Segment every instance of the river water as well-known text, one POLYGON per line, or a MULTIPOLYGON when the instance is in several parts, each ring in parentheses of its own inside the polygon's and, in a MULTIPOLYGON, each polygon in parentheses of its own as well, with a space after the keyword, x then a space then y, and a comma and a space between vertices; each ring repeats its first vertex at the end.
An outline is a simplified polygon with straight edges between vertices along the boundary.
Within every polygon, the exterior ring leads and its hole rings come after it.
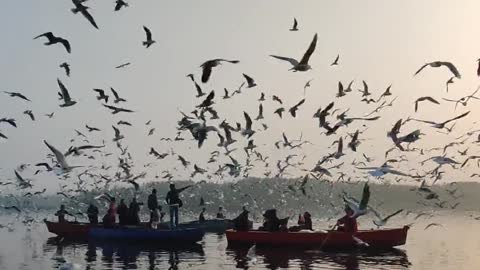
MULTIPOLYGON (((11 229, 5 228, 0 229, 0 269, 10 270, 15 269, 58 269, 65 261, 77 264, 80 269, 96 269, 100 270, 115 269, 255 269, 423 269, 427 270, 450 269, 480 269, 480 222, 474 218, 478 216, 474 213, 445 213, 437 213, 432 217, 424 216, 415 220, 415 214, 404 215, 388 226, 394 227, 415 222, 409 232, 406 245, 392 251, 380 253, 362 250, 346 253, 329 253, 313 250, 302 251, 289 248, 280 248, 232 249, 227 247, 225 235, 207 234, 202 242, 187 248, 179 248, 166 249, 140 243, 86 242, 59 241, 48 232, 44 224, 40 222, 26 228, 22 223, 9 224, 11 229), (425 230, 425 226, 431 223, 441 224, 425 230)), ((360 221, 361 228, 370 228, 370 220, 365 219, 360 221)), ((325 228, 329 223, 320 221, 315 226, 325 228)), ((2 225, 6 225, 6 218, 2 217, 2 225)))

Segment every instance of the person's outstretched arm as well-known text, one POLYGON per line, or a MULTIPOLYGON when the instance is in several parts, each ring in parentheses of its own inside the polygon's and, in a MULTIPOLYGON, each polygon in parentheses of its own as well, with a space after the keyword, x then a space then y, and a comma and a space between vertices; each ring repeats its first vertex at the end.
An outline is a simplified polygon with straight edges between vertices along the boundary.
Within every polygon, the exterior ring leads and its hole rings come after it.
POLYGON ((188 185, 188 186, 178 189, 177 188, 178 193, 179 193, 191 187, 193 185, 188 185))

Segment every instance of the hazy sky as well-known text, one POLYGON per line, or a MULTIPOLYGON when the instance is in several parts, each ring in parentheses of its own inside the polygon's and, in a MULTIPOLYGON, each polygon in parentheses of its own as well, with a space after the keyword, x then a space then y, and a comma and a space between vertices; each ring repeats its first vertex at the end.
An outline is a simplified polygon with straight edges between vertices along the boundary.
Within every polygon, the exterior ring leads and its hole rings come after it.
MULTIPOLYGON (((221 119, 244 124, 243 111, 247 111, 254 118, 257 114, 259 93, 265 92, 268 100, 264 103, 265 121, 271 128, 254 136, 260 152, 270 156, 270 169, 259 163, 251 175, 260 176, 266 171, 275 170, 276 161, 293 152, 275 149, 273 142, 281 139, 282 132, 292 139, 301 136, 314 144, 294 153, 307 155, 304 168, 311 169, 319 158, 335 150, 326 148, 339 137, 363 128, 361 123, 355 123, 333 136, 320 135, 317 121, 311 117, 318 107, 324 107, 335 98, 338 80, 346 84, 355 78, 354 90, 360 89, 362 80, 367 81, 375 99, 392 83, 392 93, 398 97, 393 106, 380 112, 381 120, 367 124, 369 128, 361 137, 365 139, 356 154, 346 149, 347 157, 332 163, 346 162, 342 171, 357 175, 350 164, 353 159, 362 160, 362 152, 376 159, 369 165, 378 166, 384 162, 384 152, 393 145, 386 133, 398 119, 410 116, 422 119, 442 121, 467 110, 473 111, 468 118, 458 122, 453 135, 442 135, 424 124, 410 122, 402 130, 403 135, 419 127, 426 135, 414 145, 425 149, 443 145, 473 128, 479 113, 474 99, 467 108, 460 106, 454 112, 454 104, 422 104, 418 113, 414 113, 413 101, 418 97, 430 95, 441 101, 442 97, 457 99, 474 91, 478 85, 476 73, 479 43, 477 25, 480 2, 472 0, 458 2, 441 0, 361 1, 163 1, 154 0, 130 1, 130 7, 114 13, 114 1, 91 1, 87 3, 100 28, 95 30, 80 14, 73 15, 71 1, 6 0, 0 10, 0 23, 3 27, 0 55, 0 91, 18 91, 30 97, 31 103, 0 94, 0 117, 16 118, 19 127, 14 129, 2 122, 0 129, 10 140, 0 141, 0 180, 12 178, 14 168, 23 163, 43 162, 48 150, 41 141, 45 139, 60 149, 66 150, 77 129, 86 134, 85 124, 101 128, 102 133, 88 133, 91 144, 101 144, 105 138, 107 151, 115 153, 110 157, 97 158, 97 162, 81 158, 69 159, 71 165, 117 165, 118 151, 110 140, 114 137, 111 125, 122 119, 135 123, 133 127, 119 127, 126 137, 125 142, 136 161, 135 172, 142 172, 144 163, 155 162, 148 170, 148 181, 163 170, 177 167, 171 172, 179 179, 186 179, 193 169, 183 170, 174 156, 159 162, 146 154, 152 145, 161 153, 172 149, 213 173, 223 162, 207 165, 210 151, 216 150, 217 136, 212 133, 203 148, 198 150, 189 133, 184 134, 186 141, 178 143, 159 142, 161 137, 174 137, 176 124, 180 117, 178 109, 189 113, 201 100, 195 98, 195 89, 186 74, 193 73, 200 79, 200 64, 209 59, 218 58, 240 59, 241 63, 236 65, 225 64, 214 70, 210 82, 202 86, 205 92, 216 90, 216 107, 221 119), (121 105, 134 110, 135 114, 112 116, 96 99, 92 89, 114 87, 128 102, 121 105), (319 33, 317 47, 310 63, 314 70, 301 73, 290 72, 288 63, 271 58, 270 54, 301 58, 315 33, 319 33), (445 93, 445 83, 450 76, 449 70, 428 68, 414 79, 413 74, 423 63, 437 60, 453 61, 463 78, 451 85, 449 94, 445 93), (270 99, 274 94, 283 98, 286 110, 303 98, 303 86, 308 79, 314 79, 296 119, 286 116, 282 121, 271 113, 279 106, 270 99), (35 36, 48 31, 68 39, 73 47, 70 55, 59 45, 45 47, 42 40, 32 40, 35 36), (252 76, 259 83, 256 88, 244 90, 242 95, 225 101, 220 98, 225 87, 232 92, 243 82, 242 72, 252 76), (63 81, 78 104, 68 108, 59 108, 57 77, 63 81), (146 50, 141 44, 145 37, 143 24, 150 28, 157 43, 146 50), (65 61, 71 64, 72 76, 68 79, 58 65, 65 61), (149 119, 156 129, 155 136, 146 137, 149 128, 145 124, 149 119), (300 32, 289 32, 294 16, 298 19, 300 32), (21 112, 32 109, 38 120, 33 122, 21 112), (340 66, 328 66, 340 53, 340 66), (133 63, 124 69, 113 68, 125 62, 133 63), (55 112, 54 119, 47 119, 44 114, 55 112)), ((361 116, 373 110, 377 105, 360 103, 360 93, 356 92, 335 101, 336 108, 351 109, 349 116, 361 116)), ((408 153, 410 162, 399 166, 404 170, 417 169, 422 172, 435 166, 419 168, 417 162, 429 157, 408 153)), ((44 173, 33 178, 36 185, 58 186, 55 175, 44 173)), ((242 148, 248 142, 236 134, 238 150, 233 155, 243 163, 246 158, 242 148)), ((449 177, 466 181, 468 173, 449 172, 449 177)), ((456 151, 466 147, 451 148, 449 155, 463 161, 456 151)), ((32 177, 35 168, 24 171, 26 177, 32 177)), ((302 172, 293 169, 290 176, 302 176, 302 172)), ((477 147, 471 147, 469 154, 476 154, 477 147)), ((261 129, 260 122, 254 122, 254 128, 261 129)), ((77 139, 75 145, 82 145, 81 139, 77 139)))

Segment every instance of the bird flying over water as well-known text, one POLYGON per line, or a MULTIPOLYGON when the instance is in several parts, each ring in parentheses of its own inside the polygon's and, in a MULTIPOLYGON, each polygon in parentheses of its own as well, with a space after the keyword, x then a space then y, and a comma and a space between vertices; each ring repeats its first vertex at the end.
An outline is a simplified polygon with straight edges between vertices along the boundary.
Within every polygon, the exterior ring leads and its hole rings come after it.
POLYGON ((311 69, 311 67, 308 62, 315 49, 317 41, 317 34, 315 34, 313 39, 309 47, 299 62, 296 59, 274 55, 270 55, 270 56, 278 59, 281 60, 289 62, 293 67, 289 70, 296 71, 307 71, 311 69))
POLYGON ((37 36, 33 39, 37 39, 41 37, 46 37, 48 40, 44 45, 48 46, 59 43, 62 44, 68 53, 71 53, 71 47, 69 41, 65 39, 60 37, 56 37, 52 32, 47 32, 45 33, 37 36))

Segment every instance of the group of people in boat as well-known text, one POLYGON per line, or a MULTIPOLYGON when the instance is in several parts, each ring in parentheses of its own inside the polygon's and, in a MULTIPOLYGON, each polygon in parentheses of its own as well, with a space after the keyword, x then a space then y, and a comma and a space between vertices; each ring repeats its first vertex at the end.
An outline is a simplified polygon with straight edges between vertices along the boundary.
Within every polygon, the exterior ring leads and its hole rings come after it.
MULTIPOLYGON (((128 207, 122 198, 117 208, 116 199, 112 198, 107 212, 103 217, 102 222, 105 227, 111 227, 116 225, 116 217, 118 214, 119 225, 140 225, 141 221, 139 216, 140 208, 144 203, 138 202, 134 197, 128 207)), ((296 226, 288 227, 288 217, 281 219, 277 217, 276 209, 268 209, 263 215, 264 221, 259 230, 272 232, 283 231, 297 232, 303 230, 313 230, 312 224, 311 213, 305 212, 302 216, 300 213, 296 226)), ((179 223, 179 208, 183 206, 183 203, 179 196, 181 192, 192 186, 188 186, 177 189, 174 184, 170 184, 170 189, 166 196, 166 203, 168 204, 170 213, 170 228, 173 229, 177 228, 179 223)), ((147 206, 150 212, 150 218, 149 225, 153 228, 157 228, 158 223, 163 222, 165 214, 162 210, 162 206, 158 202, 156 189, 153 189, 147 200, 147 206)), ((338 231, 355 233, 358 229, 357 222, 352 209, 348 206, 345 206, 345 216, 337 220, 336 226, 338 231)), ((248 219, 249 212, 244 206, 241 213, 233 221, 235 230, 246 231, 251 229, 252 222, 248 219)), ((98 224, 98 218, 99 210, 94 204, 90 204, 87 210, 87 214, 90 224, 98 224)), ((66 210, 63 204, 55 214, 58 218, 58 222, 62 223, 66 222, 65 215, 72 215, 66 210)), ((206 208, 204 207, 199 215, 198 221, 202 222, 206 221, 205 216, 206 208)), ((220 220, 225 218, 222 207, 219 207, 216 217, 220 220)))
MULTIPOLYGON (((277 217, 276 209, 269 209, 263 214, 264 220, 263 225, 257 230, 273 232, 297 232, 303 230, 313 231, 311 213, 305 212, 302 216, 300 213, 296 226, 288 227, 288 223, 289 217, 281 219, 277 217)), ((345 215, 341 218, 337 220, 336 226, 338 231, 353 233, 357 232, 358 228, 356 218, 352 209, 349 206, 345 206, 345 215)), ((235 229, 239 231, 246 231, 251 229, 251 221, 248 220, 249 212, 244 206, 243 210, 237 218, 233 219, 235 229)))
MULTIPOLYGON (((102 219, 103 226, 110 227, 117 225, 117 214, 118 216, 118 224, 123 226, 128 225, 140 225, 141 221, 139 216, 140 208, 143 204, 142 202, 138 202, 134 197, 128 207, 124 199, 121 199, 119 204, 117 207, 116 199, 112 197, 107 212, 102 219)), ((180 193, 192 186, 188 186, 177 189, 174 184, 170 184, 170 189, 166 196, 166 202, 168 205, 170 213, 170 228, 178 228, 179 220, 178 216, 179 208, 183 206, 183 203, 179 196, 180 193)), ((159 223, 164 222, 165 212, 162 211, 162 207, 158 202, 156 189, 153 189, 147 200, 147 204, 150 214, 149 226, 156 229, 159 223)), ((98 216, 99 214, 99 208, 92 203, 89 206, 86 213, 90 223, 94 225, 99 224, 98 216)), ((67 222, 64 216, 68 215, 73 216, 66 210, 64 205, 61 205, 59 210, 55 214, 58 218, 58 223, 63 223, 67 222)), ((205 216, 206 208, 203 208, 199 216, 199 222, 206 221, 205 216)), ((216 215, 217 218, 221 219, 225 218, 222 207, 219 207, 219 211, 216 215)))

